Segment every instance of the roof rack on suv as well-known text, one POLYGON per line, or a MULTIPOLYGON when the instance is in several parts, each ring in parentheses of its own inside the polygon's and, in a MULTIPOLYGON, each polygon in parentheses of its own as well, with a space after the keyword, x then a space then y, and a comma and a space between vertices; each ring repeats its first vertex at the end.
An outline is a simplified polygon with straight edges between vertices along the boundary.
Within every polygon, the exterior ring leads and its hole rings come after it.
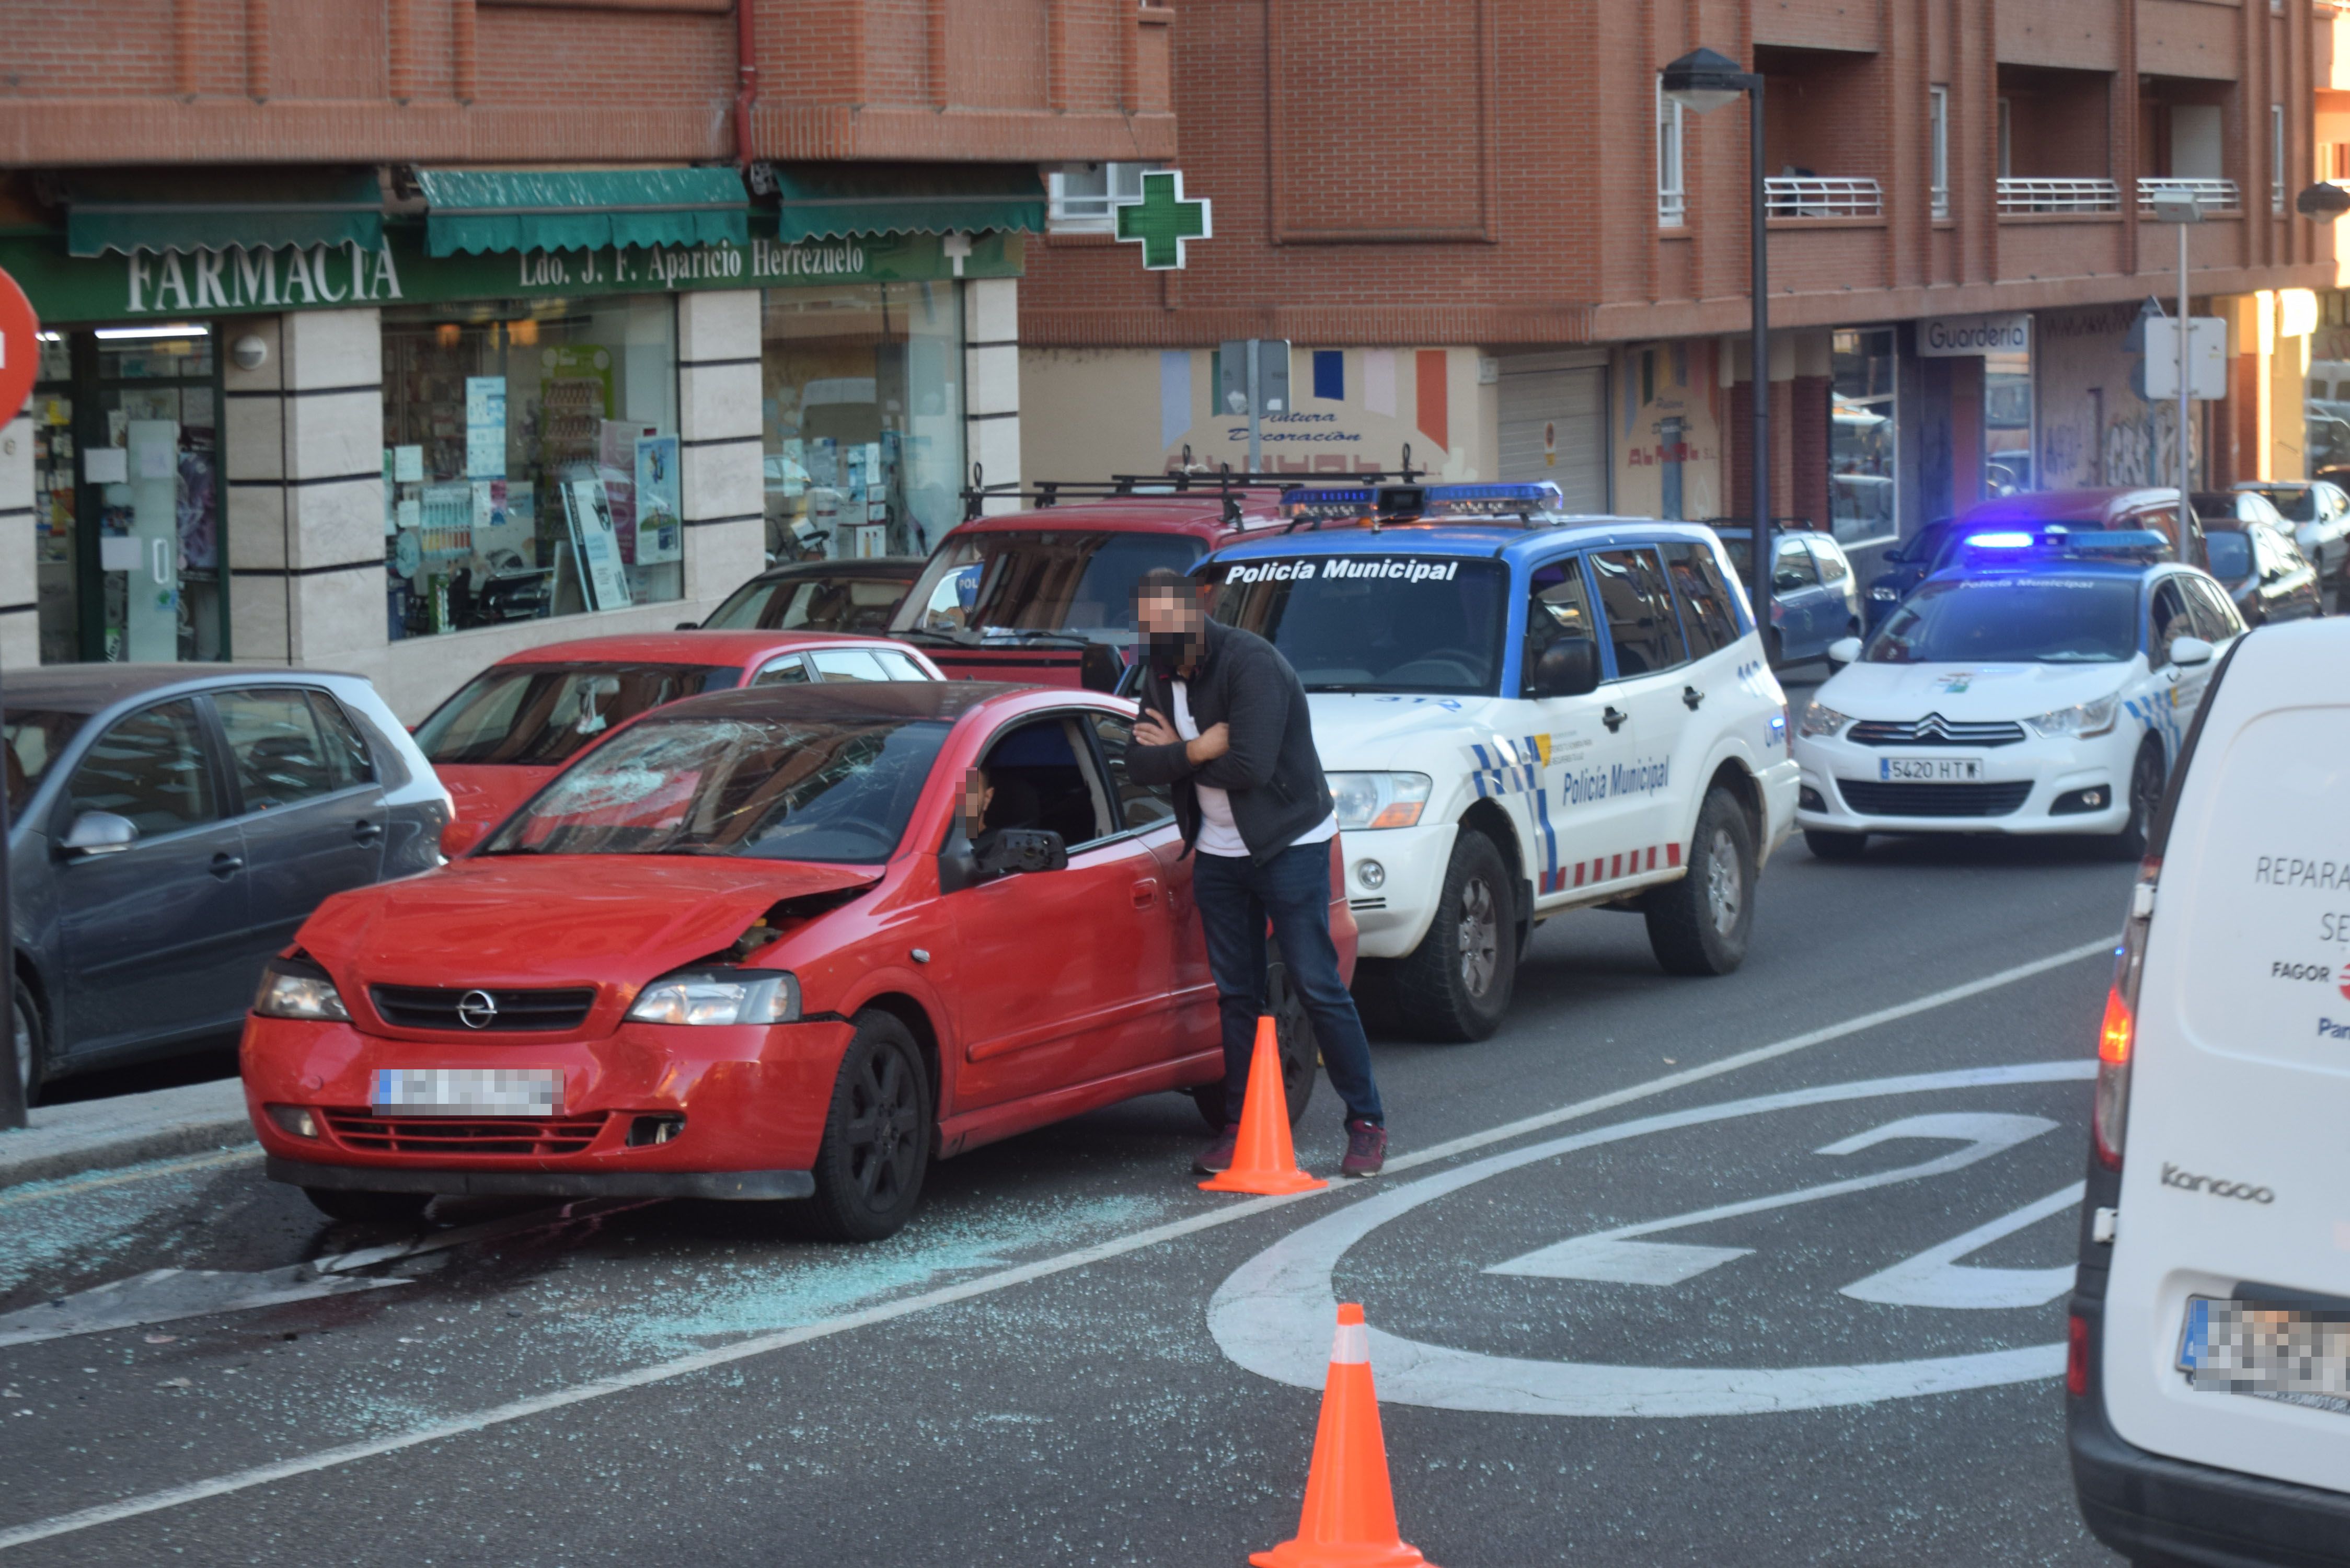
MULTIPOLYGON (((1113 473, 1105 480, 1039 481, 1024 485, 1016 481, 986 485, 981 464, 972 463, 971 485, 962 492, 964 522, 979 519, 987 500, 1008 499, 1024 503, 1038 510, 1048 509, 1065 501, 1111 499, 1211 492, 1222 497, 1225 525, 1237 526, 1242 522, 1240 493, 1251 490, 1295 491, 1318 476, 1296 472, 1255 473, 1233 472, 1228 463, 1211 472, 1194 462, 1189 446, 1183 449, 1182 467, 1158 474, 1113 473)), ((1427 472, 1412 466, 1410 446, 1405 444, 1399 471, 1364 471, 1322 477, 1347 477, 1368 485, 1397 479, 1408 483, 1427 472)))
POLYGON ((1565 512, 1564 494, 1555 483, 1546 481, 1527 483, 1364 484, 1293 489, 1282 498, 1293 515, 1285 532, 1305 526, 1316 530, 1326 521, 1367 519, 1375 530, 1384 523, 1417 520, 1428 515, 1498 520, 1516 519, 1523 527, 1548 526, 1565 512))

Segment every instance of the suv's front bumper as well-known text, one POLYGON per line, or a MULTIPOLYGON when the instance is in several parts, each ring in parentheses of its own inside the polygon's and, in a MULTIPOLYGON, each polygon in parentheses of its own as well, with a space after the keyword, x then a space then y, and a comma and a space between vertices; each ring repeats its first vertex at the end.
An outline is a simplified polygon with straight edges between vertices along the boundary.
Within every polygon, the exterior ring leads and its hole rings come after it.
POLYGON ((1446 821, 1405 828, 1349 830, 1342 835, 1347 898, 1358 929, 1358 957, 1376 959, 1401 958, 1412 952, 1428 930, 1443 887, 1459 824, 1446 821), (1382 875, 1378 888, 1365 886, 1361 873, 1366 863, 1376 863, 1382 875))
POLYGON ((2067 1433, 2077 1501, 2085 1523, 2103 1543, 2146 1568, 2344 1568, 2350 1563, 2350 1496, 2179 1460, 2137 1448, 2117 1436, 2107 1418, 2102 1391, 2102 1303, 2076 1294, 2072 1309, 2087 1325, 2090 1386, 2086 1396, 2067 1397, 2067 1433))

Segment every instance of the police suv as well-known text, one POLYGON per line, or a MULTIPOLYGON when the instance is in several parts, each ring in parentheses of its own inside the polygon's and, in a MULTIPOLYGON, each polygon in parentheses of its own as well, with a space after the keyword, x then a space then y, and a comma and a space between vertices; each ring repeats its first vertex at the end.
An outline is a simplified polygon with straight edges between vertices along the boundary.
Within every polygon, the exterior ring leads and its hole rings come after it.
POLYGON ((1292 524, 1225 546, 1194 570, 1215 586, 1211 614, 1272 640, 1301 675, 1343 835, 1348 896, 1360 933, 1360 992, 1419 1036, 1466 1041, 1490 1035, 1508 1008, 1517 961, 1535 922, 1570 909, 1606 904, 1643 912, 1658 960, 1673 973, 1726 973, 1743 960, 1760 866, 1792 830, 1796 771, 1787 751, 1785 702, 1717 536, 1705 527, 1635 519, 1565 516, 1556 486, 1541 484, 1369 485, 1291 492, 1292 524))
POLYGON ((1798 718, 1793 753, 1803 775, 1797 819, 1813 853, 1825 858, 1856 857, 1870 833, 2107 834, 2118 857, 2141 856, 2150 819, 2215 659, 2244 629, 2227 593, 2209 575, 2171 562, 2167 537, 2151 532, 2043 533, 1993 531, 1971 536, 1862 644, 1847 639, 1829 650, 1834 673, 1798 718))

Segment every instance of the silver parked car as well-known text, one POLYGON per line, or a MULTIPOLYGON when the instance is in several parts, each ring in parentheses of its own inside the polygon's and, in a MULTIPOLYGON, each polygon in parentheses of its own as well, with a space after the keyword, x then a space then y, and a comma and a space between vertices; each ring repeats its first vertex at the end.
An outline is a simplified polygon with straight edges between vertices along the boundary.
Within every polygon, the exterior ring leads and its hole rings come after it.
POLYGON ((265 961, 328 894, 434 867, 451 799, 410 737, 367 680, 353 675, 243 666, 88 664, 45 667, 8 675, 0 712, 0 749, 10 813, 12 1020, 17 1069, 28 1090, 71 1073, 167 1054, 238 1028, 265 961))

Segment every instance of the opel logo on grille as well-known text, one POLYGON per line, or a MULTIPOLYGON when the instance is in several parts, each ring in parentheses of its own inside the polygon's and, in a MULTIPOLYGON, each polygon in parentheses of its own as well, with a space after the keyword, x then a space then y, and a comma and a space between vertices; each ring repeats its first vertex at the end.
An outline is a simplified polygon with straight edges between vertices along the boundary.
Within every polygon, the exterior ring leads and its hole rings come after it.
POLYGON ((457 1002, 456 1012, 459 1021, 471 1029, 483 1029, 491 1026, 496 1019, 498 1009, 494 998, 486 991, 472 990, 463 993, 457 1002))

